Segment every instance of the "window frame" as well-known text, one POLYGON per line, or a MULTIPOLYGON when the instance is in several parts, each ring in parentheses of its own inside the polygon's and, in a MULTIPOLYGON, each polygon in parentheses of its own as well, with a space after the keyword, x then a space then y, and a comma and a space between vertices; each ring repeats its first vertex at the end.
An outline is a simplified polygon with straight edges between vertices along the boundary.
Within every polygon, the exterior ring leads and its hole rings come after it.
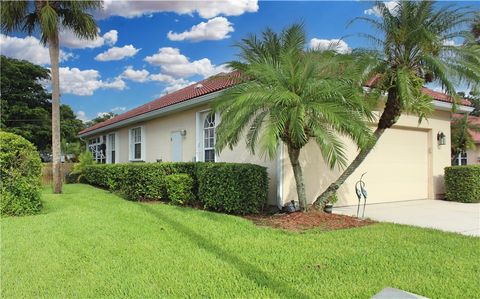
MULTIPOLYGON (((204 135, 204 123, 206 118, 212 111, 212 109, 205 109, 196 112, 196 148, 195 161, 200 162, 204 162, 205 160, 204 135)), ((214 145, 213 150, 216 143, 216 130, 221 120, 220 114, 215 112, 214 119, 215 117, 214 132, 214 145)), ((214 162, 220 162, 220 157, 214 149, 214 162)))
POLYGON ((105 135, 107 136, 106 141, 106 158, 107 156, 106 163, 109 164, 114 164, 119 163, 119 141, 118 132, 112 132, 105 135), (116 152, 115 153, 115 158, 113 162, 112 161, 112 151, 116 152), (113 136, 114 138, 114 145, 112 149, 112 143, 110 137, 113 136))
POLYGON ((459 153, 455 159, 455 165, 457 166, 468 165, 468 154, 465 150, 464 152, 459 153))
POLYGON ((130 128, 128 132, 129 132, 129 161, 134 162, 145 161, 145 152, 146 154, 145 147, 146 141, 145 134, 145 130, 144 126, 135 126, 137 127, 130 128), (139 129, 140 131, 140 142, 135 142, 133 134, 134 130, 136 130, 139 129), (140 158, 135 158, 135 146, 136 144, 140 144, 140 158))

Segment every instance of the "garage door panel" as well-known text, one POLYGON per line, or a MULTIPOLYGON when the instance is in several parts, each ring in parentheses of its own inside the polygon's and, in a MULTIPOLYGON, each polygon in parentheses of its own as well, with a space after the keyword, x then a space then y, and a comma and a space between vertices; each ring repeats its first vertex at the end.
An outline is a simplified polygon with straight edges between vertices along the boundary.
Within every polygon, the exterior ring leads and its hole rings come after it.
POLYGON ((376 146, 359 168, 351 176, 338 192, 342 195, 338 205, 347 204, 356 204, 357 200, 354 188, 356 182, 360 178, 361 174, 367 172, 364 177, 368 194, 367 203, 376 203, 394 201, 421 199, 428 198, 428 135, 427 131, 399 129, 389 129, 382 136, 376 146))

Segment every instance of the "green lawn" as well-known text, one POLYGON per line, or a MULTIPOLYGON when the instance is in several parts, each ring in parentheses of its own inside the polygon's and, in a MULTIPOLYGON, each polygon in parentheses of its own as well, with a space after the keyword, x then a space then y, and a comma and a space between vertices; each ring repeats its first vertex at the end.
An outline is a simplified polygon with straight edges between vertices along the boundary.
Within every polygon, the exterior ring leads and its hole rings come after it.
POLYGON ((477 298, 480 293, 479 279, 480 275, 480 238, 476 238, 431 230, 388 224, 377 224, 361 228, 326 232, 315 230, 298 233, 256 226, 243 218, 160 204, 145 204, 126 201, 110 193, 85 185, 65 185, 64 195, 53 195, 49 189, 44 192, 43 200, 45 205, 43 215, 1 219, 1 298, 89 298, 214 297, 218 298, 231 297, 368 298, 385 287, 390 286, 421 294, 433 298, 477 298))

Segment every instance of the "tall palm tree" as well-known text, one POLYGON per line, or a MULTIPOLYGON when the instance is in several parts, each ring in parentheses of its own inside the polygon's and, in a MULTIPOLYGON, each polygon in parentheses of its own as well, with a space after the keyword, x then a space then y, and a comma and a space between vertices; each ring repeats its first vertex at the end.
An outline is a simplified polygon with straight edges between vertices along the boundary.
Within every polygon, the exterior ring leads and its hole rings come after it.
MULTIPOLYGON (((475 88, 480 83, 480 46, 468 43, 458 46, 452 43, 456 38, 471 39, 471 34, 468 30, 468 25, 472 22, 473 13, 463 8, 456 8, 449 6, 437 8, 434 2, 428 1, 399 1, 397 6, 391 12, 382 1, 376 3, 382 16, 380 19, 373 17, 360 17, 353 19, 367 22, 376 30, 378 34, 363 34, 368 40, 372 41, 381 48, 380 54, 383 59, 372 69, 372 75, 378 74, 375 87, 388 93, 385 105, 374 134, 376 141, 381 137, 385 130, 392 127, 397 121, 403 112, 417 114, 420 122, 432 109, 430 103, 431 99, 421 93, 421 89, 424 83, 435 82, 441 85, 452 98, 456 99, 455 84, 462 82, 475 88)), ((374 147, 372 146, 361 150, 353 161, 344 171, 335 182, 330 185, 317 199, 316 204, 323 204, 336 191, 364 160, 374 147)))
POLYGON ((457 118, 453 120, 451 127, 451 142, 452 158, 452 162, 457 158, 459 154, 465 152, 469 149, 475 148, 475 143, 471 133, 480 133, 480 125, 473 122, 470 116, 466 114, 465 115, 457 118))
POLYGON ((30 35, 39 31, 42 43, 48 44, 51 64, 52 98, 52 143, 53 165, 53 189, 54 193, 62 193, 60 134, 60 98, 59 65, 59 31, 61 27, 72 30, 77 37, 87 39, 94 39, 97 35, 97 26, 93 17, 87 12, 102 7, 102 1, 83 0, 81 1, 60 1, 36 0, 34 1, 2 1, 0 6, 1 12, 1 26, 3 31, 7 33, 14 31, 23 31, 30 35))
POLYGON ((301 209, 308 210, 302 169, 299 158, 301 150, 311 139, 316 142, 325 160, 332 167, 346 164, 344 145, 340 139, 341 135, 350 137, 361 149, 367 145, 371 135, 367 121, 372 119, 371 111, 359 80, 355 77, 361 77, 362 69, 358 66, 363 65, 362 55, 343 56, 330 52, 305 52, 305 33, 302 25, 296 24, 277 34, 268 28, 260 38, 252 34, 237 45, 240 49, 240 61, 231 62, 230 65, 239 77, 239 83, 224 92, 214 105, 214 110, 220 112, 221 118, 228 121, 220 122, 217 131, 216 151, 220 151, 226 147, 233 148, 241 138, 245 138, 247 146, 252 153, 259 149, 262 155, 274 158, 281 142, 286 145, 295 178, 296 188, 301 209))

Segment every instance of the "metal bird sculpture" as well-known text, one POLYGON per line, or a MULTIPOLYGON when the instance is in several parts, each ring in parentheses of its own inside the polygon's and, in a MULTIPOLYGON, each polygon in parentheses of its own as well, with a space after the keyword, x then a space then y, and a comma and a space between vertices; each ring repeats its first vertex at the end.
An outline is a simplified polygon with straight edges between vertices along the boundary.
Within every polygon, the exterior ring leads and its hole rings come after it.
POLYGON ((365 208, 367 197, 367 192, 365 188, 365 182, 362 180, 364 175, 366 174, 366 172, 361 175, 360 180, 356 182, 355 187, 356 194, 358 199, 357 210, 357 218, 359 215, 359 210, 361 202, 362 196, 364 200, 364 202, 362 216, 362 218, 364 218, 365 208))

